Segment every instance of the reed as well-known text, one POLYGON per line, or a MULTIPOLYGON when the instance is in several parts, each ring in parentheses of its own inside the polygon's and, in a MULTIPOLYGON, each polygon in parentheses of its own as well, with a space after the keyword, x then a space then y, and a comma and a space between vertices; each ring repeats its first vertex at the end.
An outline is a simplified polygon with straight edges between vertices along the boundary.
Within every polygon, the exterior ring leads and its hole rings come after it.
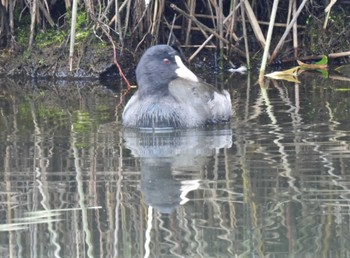
POLYGON ((69 59, 69 70, 72 71, 73 69, 73 60, 74 50, 75 38, 76 24, 77 12, 77 8, 78 0, 73 0, 72 16, 71 23, 70 40, 69 59))
POLYGON ((243 0, 241 0, 241 8, 242 24, 243 34, 245 47, 246 59, 247 68, 250 69, 251 64, 250 63, 250 58, 249 49, 248 40, 246 24, 245 19, 245 13, 243 0))
MULTIPOLYGON (((297 58, 298 56, 298 29, 297 20, 293 25, 293 43, 294 53, 294 57, 297 58)), ((292 2, 292 10, 293 16, 296 16, 296 10, 297 12, 296 6, 297 2, 298 1, 294 0, 292 2)))
POLYGON ((267 35, 265 47, 260 70, 259 81, 262 82, 264 78, 265 71, 267 60, 269 53, 269 49, 272 37, 273 30, 274 26, 274 22, 276 17, 277 7, 278 9, 279 0, 274 0, 273 6, 272 8, 272 12, 270 20, 270 24, 267 35))
POLYGON ((31 48, 33 44, 35 31, 37 14, 38 10, 37 5, 38 7, 38 0, 33 0, 31 4, 31 9, 30 7, 31 13, 31 18, 30 31, 30 35, 29 40, 28 49, 32 49, 31 48))
MULTIPOLYGON (((314 5, 315 1, 303 0, 297 8, 297 0, 280 2, 277 9, 273 10, 273 0, 266 1, 234 0, 229 1, 217 0, 196 1, 192 0, 177 1, 175 5, 171 0, 154 0, 150 1, 140 0, 91 0, 77 1, 19 0, 15 1, 4 0, 0 2, 0 49, 13 48, 27 41, 24 47, 30 50, 37 46, 37 33, 44 33, 49 31, 66 30, 66 35, 70 35, 69 64, 71 70, 74 57, 74 39, 76 32, 77 26, 74 22, 77 12, 86 12, 88 19, 87 23, 93 25, 82 28, 92 35, 98 35, 100 40, 110 41, 110 37, 100 37, 107 33, 113 40, 117 49, 122 51, 125 47, 135 53, 139 48, 144 49, 154 44, 167 42, 169 33, 179 47, 191 48, 190 62, 194 60, 203 49, 216 50, 224 60, 235 58, 245 62, 250 66, 250 56, 262 58, 262 50, 266 49, 266 36, 267 30, 266 23, 270 28, 285 27, 284 31, 278 42, 271 40, 270 44, 274 51, 268 59, 270 63, 274 61, 283 49, 294 48, 294 58, 298 57, 299 42, 303 39, 305 33, 306 21, 308 17, 315 17, 319 20, 324 21, 323 28, 332 29, 328 22, 329 14, 332 8, 332 16, 336 15, 336 7, 342 9, 350 9, 347 3, 341 6, 335 1, 331 1, 328 6, 314 5), (276 20, 271 22, 270 16, 276 11, 276 20), (21 35, 29 35, 26 40, 20 39, 21 35), (293 39, 290 44, 286 39, 289 35, 293 39), (172 20, 175 14, 177 19, 172 20)), ((336 51, 328 50, 334 53, 347 53, 350 44, 345 46, 338 46, 336 51)), ((276 30, 278 34, 282 30, 276 30)))
POLYGON ((288 25, 285 31, 280 40, 276 46, 275 49, 272 54, 271 57, 270 61, 273 61, 276 57, 284 43, 286 38, 288 35, 291 29, 297 20, 298 17, 306 4, 309 0, 303 0, 295 14, 295 15, 291 21, 288 25))

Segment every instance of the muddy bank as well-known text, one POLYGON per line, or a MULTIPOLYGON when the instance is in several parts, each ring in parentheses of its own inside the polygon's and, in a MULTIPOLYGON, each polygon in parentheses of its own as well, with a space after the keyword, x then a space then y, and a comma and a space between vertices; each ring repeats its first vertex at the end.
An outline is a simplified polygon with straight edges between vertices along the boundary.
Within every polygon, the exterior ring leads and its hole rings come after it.
MULTIPOLYGON (((72 72, 69 69, 69 52, 67 47, 59 47, 51 46, 44 48, 35 48, 29 51, 20 47, 13 49, 0 50, 0 76, 4 76, 16 78, 21 77, 28 77, 38 79, 98 79, 103 74, 106 78, 111 77, 118 78, 119 72, 113 64, 113 49, 110 47, 100 47, 92 44, 77 48, 74 59, 72 72)), ((118 51, 118 61, 127 76, 133 77, 135 66, 134 55, 126 49, 122 52, 118 51)))
MULTIPOLYGON (((105 84, 110 84, 121 78, 119 71, 114 63, 114 55, 112 47, 108 46, 101 46, 92 44, 78 48, 75 53, 72 72, 69 69, 69 52, 68 47, 57 47, 51 46, 39 49, 34 47, 30 52, 20 47, 14 50, 8 49, 0 51, 0 77, 42 79, 47 79, 82 80, 86 79, 91 80, 99 80, 105 84)), ((203 50, 192 63, 188 63, 187 58, 194 52, 190 50, 178 49, 186 65, 200 73, 206 74, 209 70, 214 76, 224 71, 227 72, 232 65, 239 66, 244 64, 238 60, 229 62, 225 60, 224 65, 220 68, 221 61, 215 51, 203 50)), ((125 47, 123 50, 117 49, 117 60, 125 75, 132 85, 136 82, 135 71, 137 63, 144 50, 139 48, 136 52, 125 47)))

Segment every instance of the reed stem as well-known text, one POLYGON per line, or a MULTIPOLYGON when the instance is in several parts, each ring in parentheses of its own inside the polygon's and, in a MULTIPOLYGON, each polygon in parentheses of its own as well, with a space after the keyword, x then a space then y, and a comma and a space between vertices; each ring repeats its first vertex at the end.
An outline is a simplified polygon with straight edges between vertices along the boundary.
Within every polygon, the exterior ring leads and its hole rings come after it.
MULTIPOLYGON (((298 56, 298 29, 297 20, 293 25, 293 43, 294 53, 294 57, 297 58, 298 56)), ((292 7, 293 16, 296 16, 296 7, 297 1, 295 0, 293 0, 292 7)))
POLYGON ((267 60, 269 53, 269 49, 271 41, 274 25, 276 15, 278 6, 279 0, 274 0, 271 15, 270 22, 267 35, 266 42, 263 55, 261 67, 260 69, 259 80, 261 83, 264 79, 264 77, 267 60))
MULTIPOLYGON (((222 37, 214 30, 208 27, 202 23, 198 21, 195 17, 192 17, 185 12, 181 9, 176 6, 175 4, 172 4, 169 6, 184 16, 189 19, 192 19, 195 24, 206 34, 205 31, 207 31, 209 32, 218 38, 218 39, 223 41, 226 45, 230 45, 238 54, 244 57, 245 57, 245 53, 230 42, 226 39, 222 37)), ((208 35, 205 37, 209 37, 208 35)))
MULTIPOLYGON (((217 24, 220 37, 224 38, 223 27, 223 12, 222 14, 223 6, 223 1, 221 0, 219 0, 219 4, 220 5, 216 6, 217 24)), ((224 52, 223 54, 224 45, 222 40, 219 41, 220 57, 220 65, 221 69, 223 69, 224 63, 223 64, 224 58, 224 52)))
POLYGON ((14 9, 14 5, 13 1, 9 1, 9 25, 10 29, 11 45, 12 49, 14 46, 14 17, 13 13, 14 9))
POLYGON ((251 25, 254 33, 256 37, 262 48, 266 47, 265 46, 265 38, 262 32, 257 19, 250 4, 247 0, 244 0, 244 7, 251 25))
POLYGON ((36 2, 39 0, 34 0, 32 1, 31 16, 30 35, 28 49, 31 49, 33 44, 35 33, 36 18, 37 16, 38 3, 36 2))
MULTIPOLYGON (((192 55, 189 59, 188 61, 191 62, 192 59, 195 58, 196 55, 209 43, 214 36, 214 34, 211 34, 199 47, 192 55)), ((225 19, 224 18, 223 24, 226 24, 231 18, 234 14, 236 12, 232 11, 231 12, 225 19)), ((234 33, 232 34, 236 37, 234 33)))
POLYGON ((78 0, 73 0, 72 11, 71 32, 70 30, 70 41, 69 60, 69 70, 71 71, 73 70, 73 66, 74 48, 75 41, 76 27, 77 9, 78 0))
POLYGON ((241 4, 240 6, 241 10, 242 22, 243 33, 245 46, 246 60, 247 68, 250 69, 250 57, 249 50, 248 39, 246 25, 245 20, 245 16, 244 3, 243 5, 244 0, 241 0, 241 4))
POLYGON ((115 17, 116 15, 115 29, 118 33, 119 40, 122 47, 120 48, 123 48, 124 43, 123 39, 123 35, 121 23, 119 7, 118 0, 115 0, 115 17))
POLYGON ((290 31, 293 26, 294 23, 296 22, 299 15, 303 9, 305 5, 308 1, 309 0, 303 0, 303 1, 300 5, 295 15, 292 20, 287 27, 283 35, 277 45, 271 56, 270 61, 271 62, 275 59, 278 54, 284 43, 286 38, 290 31))
MULTIPOLYGON (((185 43, 186 45, 189 44, 190 40, 190 36, 192 27, 192 20, 190 19, 188 19, 188 23, 186 32, 185 43)), ((195 8, 196 2, 192 0, 188 0, 189 12, 190 15, 193 16, 195 15, 195 8)))

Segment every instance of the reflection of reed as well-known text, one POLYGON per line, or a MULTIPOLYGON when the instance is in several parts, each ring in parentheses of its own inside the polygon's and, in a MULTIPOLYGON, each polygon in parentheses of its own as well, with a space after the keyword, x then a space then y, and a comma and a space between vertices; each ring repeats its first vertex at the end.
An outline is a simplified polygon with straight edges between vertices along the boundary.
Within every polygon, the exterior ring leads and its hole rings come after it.
POLYGON ((86 201, 86 194, 84 190, 83 183, 83 177, 82 166, 80 157, 77 146, 78 145, 77 136, 73 126, 72 124, 71 144, 73 151, 75 171, 76 171, 76 177, 78 197, 79 207, 81 208, 82 214, 81 218, 85 239, 85 243, 87 246, 87 253, 88 257, 93 257, 93 246, 91 236, 91 231, 88 225, 88 219, 86 201))
MULTIPOLYGON (((122 182, 123 176, 122 178, 123 164, 123 158, 122 137, 120 137, 119 144, 119 157, 117 171, 117 176, 118 174, 116 185, 116 199, 115 203, 116 203, 114 212, 115 212, 115 220, 109 225, 114 225, 115 227, 114 233, 113 236, 114 241, 113 242, 113 257, 118 257, 118 243, 119 237, 118 239, 119 225, 120 211, 122 208, 122 182)), ((114 217, 113 216, 113 213, 110 213, 110 218, 114 217)), ((113 227, 112 226, 111 231, 113 231, 113 227)), ((113 139, 109 139, 112 140, 113 143, 113 139)))
POLYGON ((178 231, 176 227, 176 225, 172 224, 170 220, 171 216, 166 216, 159 214, 156 217, 156 219, 159 224, 159 236, 164 235, 163 239, 164 238, 165 242, 159 250, 159 253, 163 253, 168 251, 169 249, 169 253, 175 257, 184 257, 180 254, 182 253, 182 249, 178 240, 183 236, 178 236, 178 231))
MULTIPOLYGON (((34 127, 34 138, 35 152, 34 156, 36 157, 34 164, 35 176, 36 180, 33 189, 34 193, 37 193, 36 188, 39 190, 42 200, 40 201, 41 207, 35 207, 35 210, 43 208, 46 211, 50 211, 50 207, 48 187, 47 176, 47 169, 49 165, 49 162, 52 158, 52 151, 53 147, 51 143, 52 143, 52 139, 47 140, 45 148, 49 147, 48 148, 49 151, 47 157, 45 157, 44 148, 43 149, 44 141, 44 135, 40 128, 38 121, 37 115, 38 113, 35 106, 34 102, 31 102, 31 111, 34 127), (38 164, 35 164, 38 159, 38 164)), ((48 221, 48 229, 51 235, 52 243, 55 247, 54 253, 55 257, 59 257, 59 253, 61 249, 60 245, 58 242, 58 235, 56 231, 53 226, 53 221, 48 221)), ((34 195, 34 201, 36 198, 34 195)))
MULTIPOLYGON (((76 257, 86 255, 90 244, 89 255, 112 257, 155 257, 170 256, 185 257, 282 256, 302 257, 312 254, 321 257, 326 254, 336 257, 340 248, 345 253, 349 252, 348 239, 349 207, 349 133, 339 121, 339 116, 333 107, 338 100, 332 100, 329 95, 316 101, 322 105, 329 103, 326 120, 321 122, 320 118, 310 121, 310 111, 300 91, 306 91, 302 84, 295 88, 290 85, 274 84, 263 97, 257 88, 230 90, 236 96, 234 102, 236 113, 232 127, 232 146, 208 152, 200 143, 195 152, 188 149, 186 160, 172 154, 173 148, 163 148, 161 152, 152 152, 160 155, 167 150, 169 155, 159 159, 175 159, 177 166, 169 167, 173 172, 171 179, 180 187, 190 187, 182 194, 187 198, 169 214, 162 214, 154 208, 150 208, 142 188, 143 166, 153 164, 132 156, 116 123, 99 126, 93 123, 103 116, 114 112, 113 105, 103 113, 103 107, 92 103, 115 102, 114 97, 108 98, 96 88, 92 92, 82 88, 79 97, 72 96, 73 89, 67 89, 69 98, 62 102, 63 87, 49 93, 44 101, 45 91, 30 98, 24 98, 15 87, 16 98, 6 98, 7 105, 1 104, 0 123, 0 136, 6 146, 0 146, 1 157, 0 210, 2 221, 0 239, 2 247, 1 256, 21 254, 44 252, 58 253, 63 257, 76 257), (75 122, 77 110, 90 116, 89 130, 84 131, 75 122), (61 113, 53 118, 42 110, 60 106, 61 113), (192 159, 194 153, 205 153, 205 158, 192 159), (38 217, 39 211, 45 209, 45 217, 38 217), (101 208, 87 209, 98 204, 101 208)), ((181 145, 189 141, 184 141, 173 142, 181 145)), ((144 137, 143 143, 149 142, 150 138, 144 137)), ((155 146, 161 142, 154 141, 155 146)))

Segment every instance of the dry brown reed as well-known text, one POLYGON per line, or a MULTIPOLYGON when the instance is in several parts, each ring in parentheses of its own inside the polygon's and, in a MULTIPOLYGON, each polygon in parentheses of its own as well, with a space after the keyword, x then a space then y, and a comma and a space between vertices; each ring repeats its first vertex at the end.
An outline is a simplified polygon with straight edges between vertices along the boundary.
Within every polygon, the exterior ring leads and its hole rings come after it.
MULTIPOLYGON (((107 33, 111 36, 121 51, 125 46, 130 50, 136 51, 139 47, 143 49, 153 44, 170 42, 170 37, 174 38, 178 47, 192 48, 194 53, 189 60, 193 60, 205 48, 210 49, 215 48, 221 57, 229 59, 234 56, 249 65, 251 56, 260 57, 266 45, 265 33, 267 33, 265 25, 269 24, 273 0, 263 1, 233 0, 229 1, 217 0, 195 1, 196 0, 177 1, 175 6, 174 1, 162 0, 134 0, 88 0, 80 1, 75 10, 74 7, 77 1, 17 0, 18 1, 1 0, 0 5, 0 48, 14 48, 18 42, 17 32, 19 27, 25 27, 24 17, 29 17, 30 22, 27 26, 27 31, 29 35, 27 48, 31 49, 36 43, 36 34, 40 31, 55 30, 62 27, 62 19, 66 24, 65 29, 70 31, 70 67, 74 56, 74 42, 76 26, 74 19, 76 12, 84 12, 88 14, 89 24, 94 24, 94 32, 99 35, 107 33), (176 19, 172 19, 176 13, 176 19)), ((303 0, 300 5, 298 5, 296 0, 280 3, 276 19, 271 25, 275 28, 283 26, 285 30, 281 38, 276 42, 277 37, 273 37, 273 42, 269 42, 274 49, 269 59, 270 64, 278 57, 289 36, 293 38, 293 44, 285 46, 294 49, 294 58, 298 57, 299 39, 305 31, 305 19, 314 9, 304 7, 313 4, 312 0, 303 0), (289 33, 293 28, 293 34, 289 33)), ((326 28, 330 11, 337 5, 336 1, 332 1, 328 6, 318 5, 317 13, 313 14, 324 20, 324 28, 326 28), (327 11, 327 15, 323 11, 327 11)), ((348 52, 347 48, 338 52, 348 52)))

